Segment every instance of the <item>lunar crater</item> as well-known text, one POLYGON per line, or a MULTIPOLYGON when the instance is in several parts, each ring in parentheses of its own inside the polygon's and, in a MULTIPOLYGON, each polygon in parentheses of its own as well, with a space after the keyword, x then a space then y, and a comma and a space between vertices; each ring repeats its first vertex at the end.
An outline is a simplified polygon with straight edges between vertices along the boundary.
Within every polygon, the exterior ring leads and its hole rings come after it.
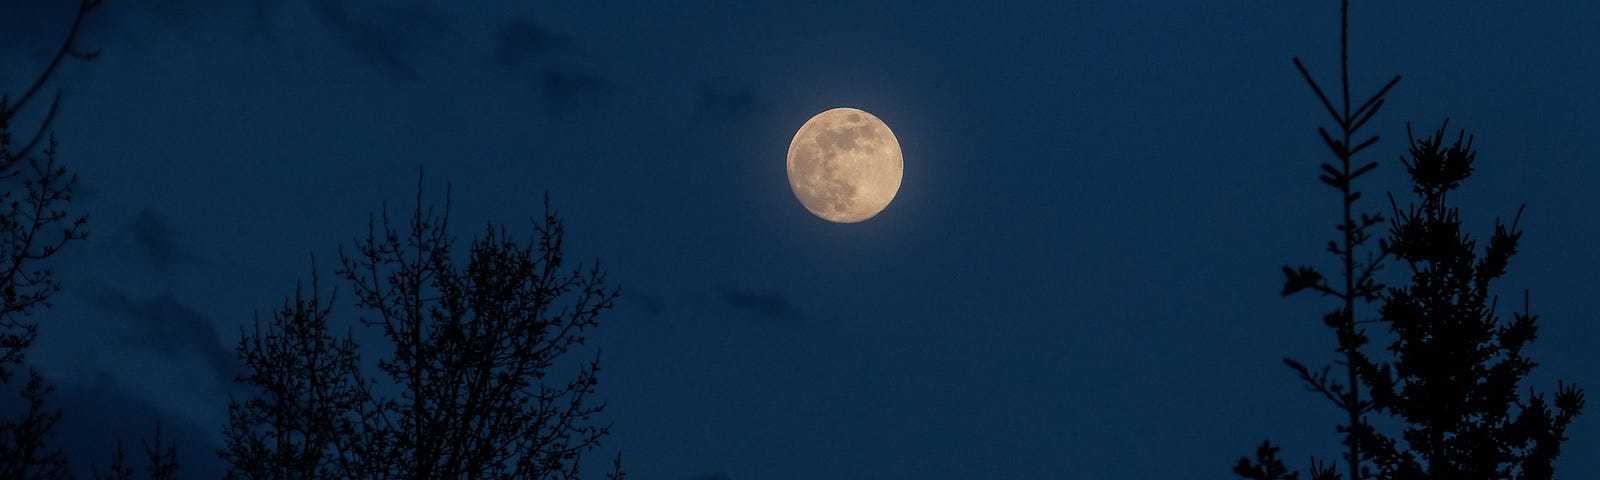
POLYGON ((873 217, 886 208, 897 192, 903 176, 903 157, 898 141, 885 123, 869 113, 852 108, 836 108, 818 114, 806 122, 792 140, 788 154, 787 168, 791 187, 803 206, 820 218, 839 223, 854 223, 873 217))

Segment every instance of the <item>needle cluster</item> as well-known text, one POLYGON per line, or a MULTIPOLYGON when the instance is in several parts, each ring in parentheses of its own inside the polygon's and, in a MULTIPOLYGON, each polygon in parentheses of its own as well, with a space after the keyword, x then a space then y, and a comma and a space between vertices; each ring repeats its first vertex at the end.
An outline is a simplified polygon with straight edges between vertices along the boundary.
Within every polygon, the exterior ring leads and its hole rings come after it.
MULTIPOLYGON (((1498 297, 1491 292, 1492 281, 1503 277, 1524 233, 1518 227, 1522 209, 1508 226, 1499 221, 1481 253, 1475 240, 1464 232, 1459 210, 1449 199, 1474 172, 1472 138, 1462 132, 1447 144, 1444 127, 1419 141, 1408 129, 1409 150, 1400 160, 1410 179, 1415 203, 1402 209, 1391 194, 1389 219, 1378 213, 1352 213, 1361 194, 1352 187, 1353 181, 1377 168, 1374 162, 1353 168, 1352 157, 1377 142, 1376 136, 1353 143, 1352 138, 1384 104, 1384 95, 1400 80, 1396 77, 1352 111, 1346 60, 1348 1, 1343 1, 1341 15, 1341 108, 1337 107, 1298 59, 1293 62, 1339 128, 1337 134, 1319 127, 1319 135, 1337 161, 1322 164, 1321 182, 1339 191, 1343 210, 1337 237, 1326 246, 1342 267, 1332 281, 1316 267, 1284 268, 1283 296, 1309 290, 1336 299, 1340 304, 1323 316, 1323 323, 1335 332, 1337 361, 1315 369, 1285 358, 1306 389, 1319 394, 1344 414, 1346 420, 1338 425, 1348 479, 1496 479, 1547 480, 1553 477, 1553 465, 1568 426, 1584 407, 1583 391, 1559 381, 1552 401, 1531 390, 1527 398, 1519 394, 1522 380, 1537 364, 1523 354, 1523 347, 1537 336, 1536 316, 1529 312, 1526 291, 1523 310, 1506 323, 1497 314, 1498 297), (1396 287, 1387 287, 1376 280, 1384 261, 1391 259, 1406 266, 1409 273, 1396 287), (1383 352, 1369 351, 1369 324, 1384 328, 1383 352), (1401 426, 1381 431, 1368 421, 1376 414, 1401 426), (1373 318, 1357 317, 1357 307, 1377 302, 1373 318), (1387 225, 1387 235, 1371 249, 1372 229, 1387 225)), ((1241 477, 1259 480, 1288 480, 1300 477, 1278 457, 1279 448, 1265 441, 1251 458, 1240 458, 1233 471, 1241 477)), ((1313 480, 1340 479, 1336 464, 1312 459, 1308 472, 1313 480)))

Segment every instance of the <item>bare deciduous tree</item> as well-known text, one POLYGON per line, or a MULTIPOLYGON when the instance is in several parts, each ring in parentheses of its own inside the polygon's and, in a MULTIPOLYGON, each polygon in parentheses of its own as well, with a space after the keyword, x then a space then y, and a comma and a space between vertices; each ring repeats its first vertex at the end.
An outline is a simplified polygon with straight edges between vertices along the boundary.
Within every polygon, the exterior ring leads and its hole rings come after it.
MULTIPOLYGON (((26 351, 38 337, 38 325, 33 316, 40 308, 49 308, 52 296, 61 289, 46 262, 70 242, 84 238, 86 217, 73 215, 68 209, 77 177, 58 162, 59 146, 50 130, 59 108, 61 96, 58 92, 39 119, 39 125, 24 136, 27 140, 19 145, 12 140, 18 115, 28 111, 63 61, 70 58, 92 59, 97 53, 82 51, 75 45, 85 17, 101 3, 96 0, 84 0, 79 5, 71 27, 52 59, 20 95, 0 94, 0 384, 9 384, 17 370, 25 367, 26 351)), ((46 398, 53 390, 35 370, 27 369, 27 381, 20 393, 26 408, 14 414, 8 411, 0 421, 0 478, 33 479, 70 478, 66 453, 49 445, 62 412, 46 406, 46 398)))
MULTIPOLYGON (((176 442, 170 441, 163 447, 160 427, 157 426, 153 443, 145 443, 143 447, 146 464, 145 473, 150 480, 176 480, 180 466, 177 460, 176 442)), ((136 469, 129 465, 122 443, 118 441, 115 455, 107 471, 102 472, 96 467, 92 467, 94 480, 132 480, 136 478, 136 469)))
POLYGON ((334 299, 321 296, 314 271, 310 294, 300 289, 268 322, 243 331, 237 350, 249 373, 238 380, 254 390, 254 397, 232 403, 221 456, 230 463, 229 478, 506 479, 577 478, 583 454, 594 449, 609 432, 609 426, 595 423, 605 404, 595 400, 600 355, 579 362, 573 358, 603 311, 611 309, 619 291, 607 285, 599 265, 569 267, 563 255, 563 223, 549 210, 533 223, 534 235, 523 244, 493 224, 468 245, 464 263, 449 230, 448 197, 441 212, 425 206, 419 184, 416 209, 398 232, 385 212, 369 220, 369 233, 348 251, 341 249, 338 275, 350 287, 363 325, 378 330, 385 341, 372 376, 363 372, 362 350, 349 330, 335 337, 328 322, 334 299))
POLYGON ((99 5, 99 1, 83 1, 66 38, 51 61, 23 93, 13 100, 8 94, 0 98, 0 181, 5 185, 0 190, 0 382, 9 381, 13 368, 25 360, 25 351, 37 337, 37 325, 30 317, 40 307, 48 307, 50 297, 61 289, 51 270, 37 264, 52 256, 69 242, 85 237, 86 216, 71 216, 67 210, 77 178, 57 162, 58 144, 49 132, 59 108, 61 95, 57 93, 28 141, 20 146, 13 144, 14 121, 36 98, 65 58, 92 58, 97 54, 81 52, 75 44, 84 18, 99 5), (35 148, 42 143, 46 147, 36 156, 35 148))

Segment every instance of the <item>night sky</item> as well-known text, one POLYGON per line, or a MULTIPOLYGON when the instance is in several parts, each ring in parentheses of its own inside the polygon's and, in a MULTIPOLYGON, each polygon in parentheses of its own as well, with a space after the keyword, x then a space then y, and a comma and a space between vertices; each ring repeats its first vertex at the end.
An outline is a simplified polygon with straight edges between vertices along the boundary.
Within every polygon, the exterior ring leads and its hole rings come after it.
MULTIPOLYGON (((1319 321, 1332 299, 1279 296, 1282 264, 1332 265, 1324 247, 1340 212, 1336 193, 1317 182, 1318 163, 1332 159, 1314 132, 1328 118, 1289 61, 1298 54, 1326 85, 1338 81, 1337 1, 948 2, 396 2, 372 0, 112 0, 90 19, 82 42, 104 56, 66 65, 54 83, 66 96, 55 130, 63 160, 82 177, 76 204, 90 216, 90 235, 54 261, 64 285, 29 359, 60 388, 62 446, 104 466, 118 437, 134 447, 158 422, 179 441, 185 472, 212 479, 233 376, 239 327, 271 312, 316 267, 330 288, 339 247, 365 234, 371 211, 410 212, 422 169, 426 201, 439 202, 450 187, 455 232, 465 240, 490 220, 526 234, 547 193, 567 224, 569 256, 600 260, 624 296, 590 341, 603 347, 602 390, 616 431, 597 460, 617 449, 638 479, 987 478, 1228 478, 1233 462, 1270 437, 1296 467, 1337 454, 1336 410, 1293 378, 1282 356, 1317 364, 1332 358, 1333 337, 1319 321), (802 208, 785 179, 785 152, 796 129, 815 113, 841 105, 867 110, 892 127, 905 154, 904 184, 888 209, 860 224, 830 224, 802 208)), ((1477 135, 1478 170, 1455 199, 1477 236, 1527 203, 1522 247, 1497 291, 1510 296, 1529 288, 1543 334, 1526 352, 1541 364, 1526 384, 1548 393, 1559 378, 1600 390, 1597 313, 1600 157, 1600 2, 1415 1, 1353 3, 1350 78, 1361 97, 1396 73, 1405 76, 1369 130, 1384 137, 1364 158, 1383 162, 1361 185, 1374 211, 1384 191, 1409 191, 1400 163, 1407 121, 1430 133, 1444 119, 1477 135)), ((75 1, 0 0, 0 91, 21 92, 65 33, 75 1)), ((1563 478, 1600 478, 1600 415, 1593 404, 1573 426, 1556 470, 1563 478)), ((352 322, 356 315, 345 294, 335 315, 352 322)))

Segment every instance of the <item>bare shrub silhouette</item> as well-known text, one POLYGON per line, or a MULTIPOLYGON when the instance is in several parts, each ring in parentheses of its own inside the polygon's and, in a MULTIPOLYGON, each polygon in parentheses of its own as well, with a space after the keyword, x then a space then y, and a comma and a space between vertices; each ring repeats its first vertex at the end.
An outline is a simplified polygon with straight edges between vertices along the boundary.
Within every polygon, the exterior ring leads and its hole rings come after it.
MULTIPOLYGON (((578 478, 582 455, 598 446, 611 427, 595 423, 606 404, 594 400, 600 367, 598 349, 591 360, 574 360, 601 313, 612 308, 619 290, 607 285, 599 264, 569 266, 563 252, 564 223, 549 209, 533 222, 533 236, 521 243, 503 228, 490 225, 468 245, 464 262, 449 231, 449 194, 441 211, 425 205, 419 184, 416 209, 398 230, 385 211, 369 221, 369 234, 341 252, 338 276, 351 289, 362 325, 379 330, 386 343, 377 349, 362 349, 350 329, 337 335, 329 322, 334 296, 322 294, 315 271, 308 291, 302 287, 265 323, 243 330, 237 350, 249 373, 239 378, 256 396, 232 402, 221 456, 230 463, 229 478, 506 479, 578 478), (363 371, 362 357, 379 351, 376 376, 363 371)), ((607 478, 621 478, 619 457, 607 478)))

